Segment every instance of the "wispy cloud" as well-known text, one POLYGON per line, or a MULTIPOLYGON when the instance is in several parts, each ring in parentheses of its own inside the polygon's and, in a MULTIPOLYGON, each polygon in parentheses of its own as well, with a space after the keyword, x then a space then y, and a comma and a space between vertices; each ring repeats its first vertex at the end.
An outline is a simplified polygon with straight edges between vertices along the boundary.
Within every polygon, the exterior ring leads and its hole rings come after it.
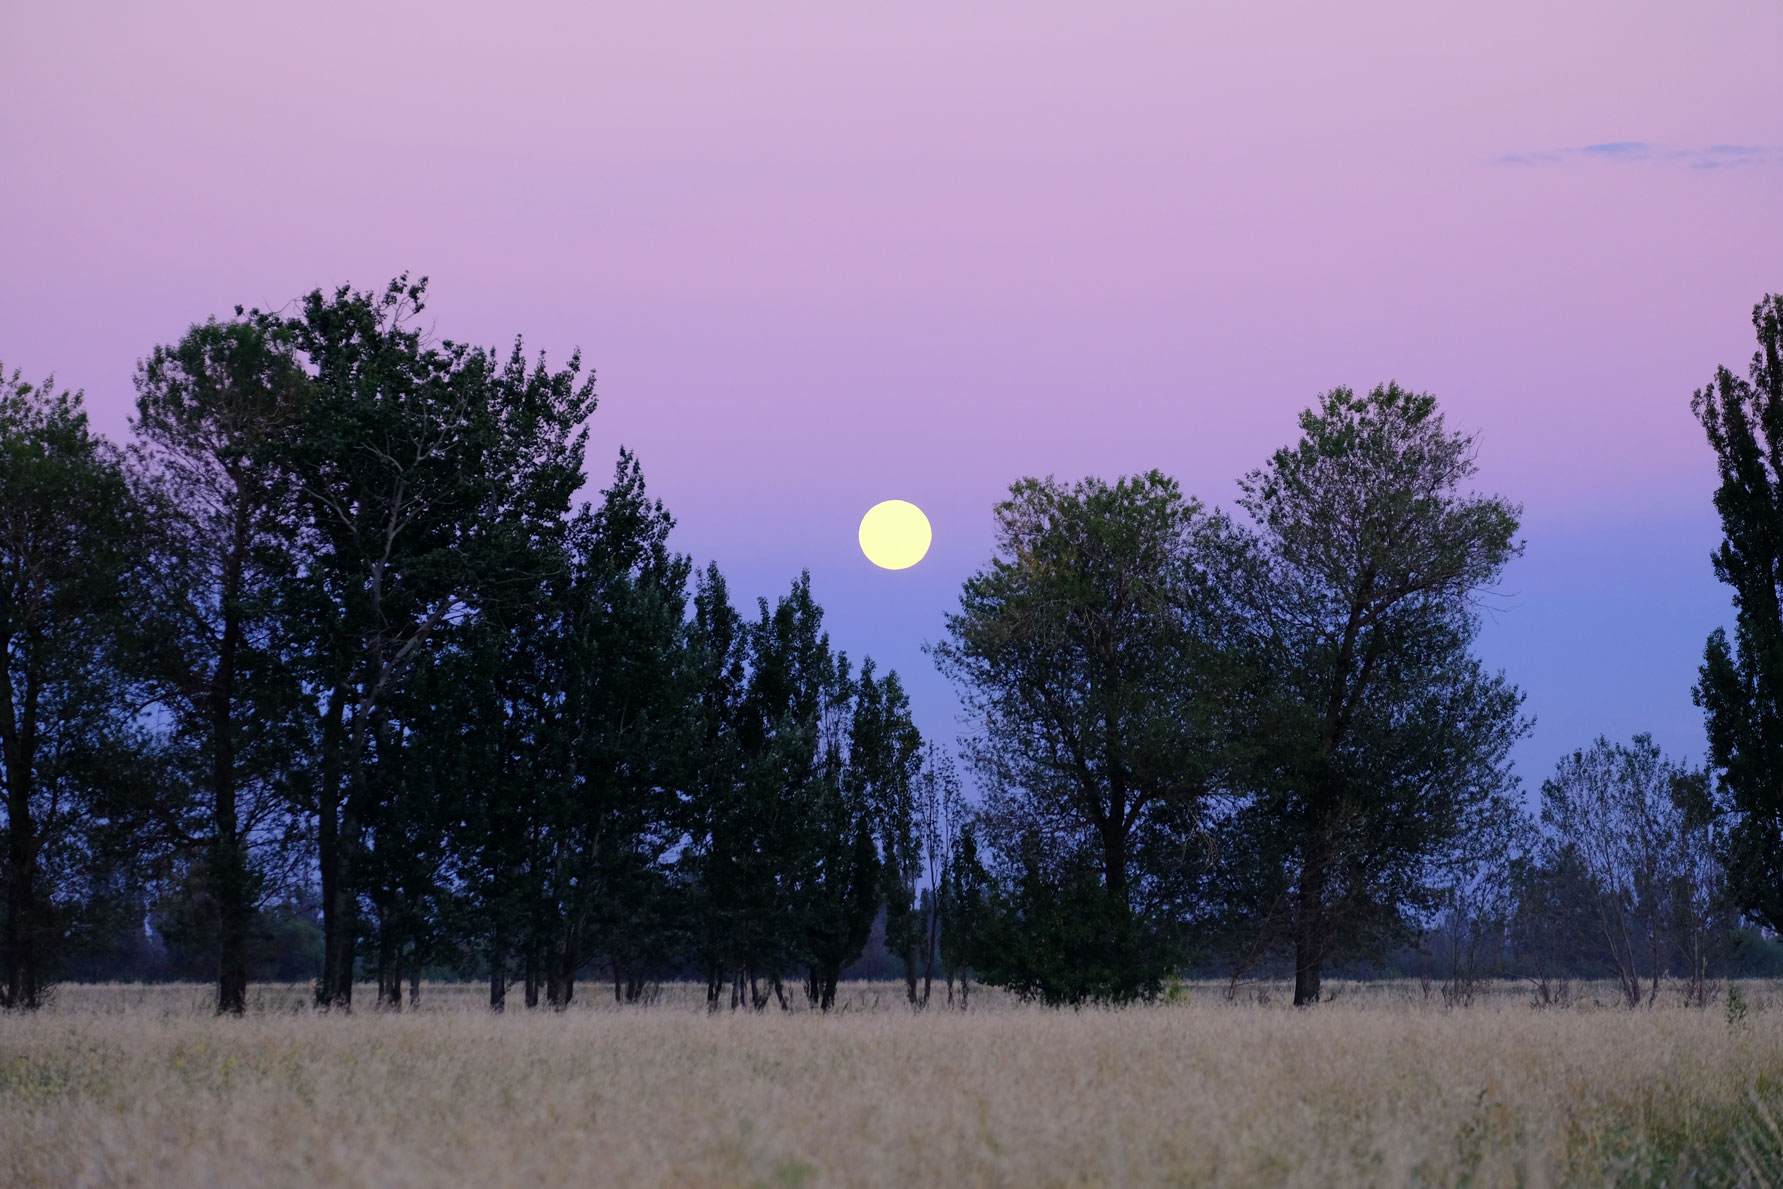
POLYGON ((1571 163, 1596 162, 1672 165, 1699 170, 1717 170, 1747 167, 1783 165, 1783 147, 1719 143, 1695 148, 1666 146, 1643 141, 1623 140, 1602 142, 1573 147, 1505 154, 1492 160, 1494 164, 1514 166, 1556 166, 1571 163))

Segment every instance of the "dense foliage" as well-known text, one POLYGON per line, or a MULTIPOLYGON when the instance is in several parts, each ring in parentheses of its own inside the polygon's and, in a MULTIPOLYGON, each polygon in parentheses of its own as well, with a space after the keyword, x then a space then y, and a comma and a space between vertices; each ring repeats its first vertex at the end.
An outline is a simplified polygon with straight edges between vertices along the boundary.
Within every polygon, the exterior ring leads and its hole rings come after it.
POLYGON ((1519 691, 1474 654, 1480 608, 1516 555, 1520 508, 1474 489, 1475 439, 1447 427, 1433 397, 1397 387, 1331 391, 1300 418, 1300 438, 1243 479, 1234 511, 1210 510, 1158 471, 1107 482, 1022 478, 997 507, 995 556, 966 582, 933 657, 962 693, 970 798, 946 750, 920 737, 901 678, 832 645, 807 574, 746 612, 733 605, 723 574, 673 551, 673 521, 626 450, 602 492, 579 502, 594 381, 568 365, 434 338, 420 330, 426 283, 399 278, 380 292, 316 291, 279 314, 247 309, 197 325, 139 365, 134 442, 120 451, 89 431, 79 396, 0 375, 0 1006, 32 1008, 56 976, 215 977, 220 1011, 242 1012, 251 978, 313 978, 318 1006, 348 1008, 360 979, 392 1010, 415 998, 423 971, 487 979, 489 1004, 564 1005, 593 977, 623 1003, 649 1000, 665 977, 697 980, 711 1009, 835 1004, 839 980, 869 952, 921 1007, 936 991, 963 1005, 973 977, 1052 1004, 1153 998, 1183 971, 1292 974, 1297 1005, 1317 1002, 1332 965, 1401 969, 1465 1002, 1483 977, 1516 972, 1550 1003, 1580 974, 1613 974, 1628 1005, 1651 1004, 1669 974, 1700 1002, 1712 970, 1769 960, 1741 917, 1781 928, 1783 572, 1783 298, 1762 303, 1750 381, 1723 372, 1694 402, 1722 464, 1720 576, 1736 588, 1737 631, 1712 636, 1697 695, 1708 716, 1715 772, 1668 760, 1645 735, 1566 756, 1528 815, 1507 755, 1528 727, 1519 691))
POLYGON ((8 380, 0 394, 4 679, 5 1005, 32 1007, 54 974, 103 967, 106 952, 140 972, 216 976, 221 1010, 241 1012, 251 973, 313 975, 319 1005, 350 1006, 356 978, 375 977, 381 1003, 397 1007, 423 968, 484 972, 494 1007, 519 980, 528 1003, 566 1003, 589 970, 611 974, 617 996, 638 999, 662 975, 699 970, 714 990, 758 1008, 793 985, 827 1008, 889 899, 899 937, 938 936, 933 897, 917 905, 920 743, 899 678, 833 650, 806 577, 751 620, 730 606, 722 577, 669 549, 672 518, 647 493, 638 460, 622 452, 611 484, 594 503, 575 507, 594 392, 574 357, 564 369, 425 335, 418 327, 426 285, 400 278, 381 292, 313 292, 282 315, 240 310, 153 351, 139 368, 136 443, 126 455, 89 433, 78 396, 8 380), (160 955, 144 959, 145 923, 160 955))
POLYGON ((1709 386, 1695 393, 1692 406, 1717 457, 1720 483, 1714 498, 1725 538, 1713 556, 1714 573, 1734 591, 1735 627, 1732 639, 1720 628, 1710 635, 1695 695, 1705 712, 1711 756, 1735 814, 1732 830, 1730 872, 1738 905, 1774 931, 1783 931, 1783 295, 1770 295, 1755 307, 1751 318, 1759 340, 1746 379, 1721 366, 1709 386))

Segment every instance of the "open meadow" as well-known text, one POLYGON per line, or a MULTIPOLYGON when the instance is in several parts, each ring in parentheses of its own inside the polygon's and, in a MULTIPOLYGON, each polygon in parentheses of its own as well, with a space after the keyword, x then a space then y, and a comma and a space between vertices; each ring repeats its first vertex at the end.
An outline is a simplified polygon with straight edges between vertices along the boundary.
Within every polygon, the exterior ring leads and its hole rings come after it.
POLYGON ((1167 1004, 1119 1010, 1046 1010, 975 992, 970 1011, 908 1012, 897 985, 846 985, 837 1011, 707 1015, 693 988, 672 987, 651 1007, 618 1009, 591 984, 570 1011, 488 1013, 475 986, 423 985, 419 1010, 322 1015, 308 1009, 306 987, 253 986, 245 1019, 216 1018, 207 988, 190 986, 63 986, 44 1012, 0 1015, 0 1183, 12 1186, 87 1185, 1342 1185, 1783 1184, 1783 984, 1748 982, 1701 1009, 1662 995, 1652 1010, 1615 1009, 1609 988, 1578 987, 1568 1008, 1532 1009, 1526 989, 1507 984, 1453 1010, 1415 983, 1337 984, 1332 1002, 1296 1012, 1278 990, 1252 984, 1233 1002, 1218 985, 1189 984, 1167 1004))

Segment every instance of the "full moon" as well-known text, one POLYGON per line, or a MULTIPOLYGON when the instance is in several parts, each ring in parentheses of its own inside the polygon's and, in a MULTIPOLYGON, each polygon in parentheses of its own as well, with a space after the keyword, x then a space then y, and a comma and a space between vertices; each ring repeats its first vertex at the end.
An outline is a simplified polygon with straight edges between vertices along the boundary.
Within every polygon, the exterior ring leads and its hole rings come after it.
POLYGON ((885 569, 898 570, 912 567, 926 555, 932 540, 932 532, 929 520, 917 506, 904 500, 888 500, 877 504, 868 510, 860 523, 858 535, 861 548, 868 559, 875 565, 885 569))

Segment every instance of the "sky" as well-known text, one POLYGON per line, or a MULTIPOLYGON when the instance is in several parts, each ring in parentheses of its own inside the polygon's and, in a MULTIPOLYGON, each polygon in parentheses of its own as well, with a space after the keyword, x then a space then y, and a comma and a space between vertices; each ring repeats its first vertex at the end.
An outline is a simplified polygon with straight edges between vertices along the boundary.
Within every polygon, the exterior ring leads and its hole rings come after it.
POLYGON ((1328 388, 1396 381, 1437 395, 1451 425, 1479 434, 1480 486, 1523 505, 1526 552, 1509 569, 1478 646, 1524 690, 1537 727, 1515 756, 1533 786, 1567 750, 1644 730, 1681 757, 1701 758, 1704 732, 1688 695, 1706 634, 1731 614, 1711 571, 1713 461, 1687 406, 1720 363, 1745 372, 1754 302, 1783 286, 1782 6, 1773 0, 1274 3, 1270 0, 647 3, 88 3, 0 10, 0 365, 84 391, 99 429, 126 435, 137 359, 237 303, 275 308, 316 287, 377 287, 401 271, 430 277, 430 316, 440 336, 504 347, 518 334, 559 361, 578 346, 599 378, 588 471, 597 491, 623 443, 678 519, 677 547, 721 566, 741 599, 775 595, 808 568, 836 645, 903 674, 925 734, 948 741, 960 730, 957 701, 922 652, 992 547, 992 505, 1018 476, 1168 472, 1208 505, 1232 506, 1238 478, 1296 436, 1295 415, 1328 388), (935 526, 930 556, 906 572, 873 569, 854 541, 861 513, 889 497, 917 502, 935 526))

